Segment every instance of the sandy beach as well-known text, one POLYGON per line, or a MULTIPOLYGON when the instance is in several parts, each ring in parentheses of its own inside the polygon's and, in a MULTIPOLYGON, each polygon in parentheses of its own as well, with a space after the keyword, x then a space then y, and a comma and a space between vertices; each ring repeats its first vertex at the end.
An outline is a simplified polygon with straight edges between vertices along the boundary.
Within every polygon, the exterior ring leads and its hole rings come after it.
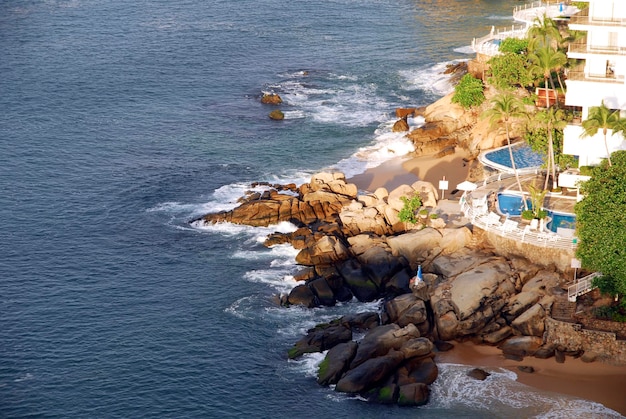
MULTIPOLYGON (((515 372, 519 382, 546 391, 570 395, 600 403, 626 416, 626 366, 613 366, 599 362, 587 363, 568 357, 564 364, 557 363, 554 358, 542 360, 530 357, 521 362, 505 359, 500 350, 493 347, 464 342, 458 343, 452 351, 437 354, 438 362, 454 363, 486 368, 493 367, 505 368, 515 372), (517 366, 533 366, 534 373, 521 372, 517 366)), ((466 179, 469 168, 465 161, 466 155, 462 153, 456 153, 442 158, 426 157, 418 157, 393 160, 350 179, 354 183, 362 190, 374 191, 377 187, 385 187, 390 191, 402 184, 410 184, 418 180, 426 180, 437 186, 444 175, 449 182, 449 189, 445 194, 450 194, 458 184, 466 179)))
POLYGON ((470 156, 459 149, 456 153, 438 158, 432 156, 400 158, 391 160, 375 168, 370 169, 363 173, 353 177, 349 181, 356 184, 358 188, 362 190, 373 191, 380 187, 385 187, 389 191, 403 184, 409 185, 418 180, 424 180, 432 183, 435 187, 439 187, 439 181, 445 178, 449 183, 449 188, 445 193, 445 199, 455 189, 457 184, 463 182, 468 175, 469 167, 467 160, 470 156))
POLYGON ((520 362, 506 359, 498 348, 484 345, 476 345, 470 342, 455 343, 455 348, 448 352, 441 352, 437 354, 437 362, 455 363, 482 368, 505 368, 517 373, 517 381, 530 386, 546 391, 570 395, 580 398, 597 402, 626 416, 626 366, 614 366, 598 362, 585 363, 579 359, 567 357, 565 363, 559 365, 554 358, 546 359, 538 359, 530 356, 520 362), (518 366, 533 366, 534 373, 520 372, 518 366))

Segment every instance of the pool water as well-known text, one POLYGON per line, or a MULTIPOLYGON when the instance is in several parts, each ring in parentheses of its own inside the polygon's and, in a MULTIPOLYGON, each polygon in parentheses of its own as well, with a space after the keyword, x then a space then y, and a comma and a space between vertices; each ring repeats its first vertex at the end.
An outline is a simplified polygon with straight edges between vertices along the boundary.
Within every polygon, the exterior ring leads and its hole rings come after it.
POLYGON ((574 214, 567 214, 550 211, 548 211, 548 215, 552 219, 550 223, 548 223, 547 227, 550 231, 557 232, 557 228, 575 229, 576 218, 574 214))
MULTIPOLYGON (((497 204, 499 212, 502 214, 510 216, 520 216, 524 208, 521 195, 498 193, 497 198, 497 204)), ((532 207, 531 206, 531 202, 528 198, 527 201, 528 208, 532 207)))
MULTIPOLYGON (((537 168, 543 165, 544 161, 544 156, 532 150, 528 144, 524 144, 517 146, 513 146, 513 156, 515 163, 517 169, 526 169, 537 168)), ((495 163, 493 167, 502 166, 511 170, 512 166, 508 147, 504 147, 499 149, 485 153, 484 157, 487 164, 490 162, 495 163)))

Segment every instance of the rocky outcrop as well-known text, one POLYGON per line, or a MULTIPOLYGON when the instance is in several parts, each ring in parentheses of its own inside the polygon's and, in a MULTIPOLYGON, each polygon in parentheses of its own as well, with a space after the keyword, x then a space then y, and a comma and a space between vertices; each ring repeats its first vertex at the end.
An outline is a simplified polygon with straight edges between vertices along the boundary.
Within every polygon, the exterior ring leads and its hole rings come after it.
MULTIPOLYGON (((493 128, 488 118, 483 120, 480 116, 487 107, 491 98, 497 93, 492 87, 486 87, 485 92, 486 100, 482 106, 470 109, 465 109, 458 104, 452 102, 453 92, 447 95, 425 108, 423 115, 425 119, 425 124, 411 131, 407 136, 414 143, 416 155, 440 155, 447 149, 453 150, 456 146, 460 147, 477 156, 482 151, 506 145, 506 134, 504 125, 493 128)), ((509 126, 511 138, 518 138, 523 134, 524 124, 523 119, 513 119, 509 126)))
POLYGON ((392 132, 408 132, 410 129, 408 122, 406 117, 404 117, 395 122, 392 128, 392 132))
POLYGON ((335 391, 361 395, 369 400, 381 403, 396 403, 400 405, 421 405, 427 403, 430 392, 428 385, 434 382, 438 374, 438 369, 432 360, 434 345, 428 338, 420 337, 420 333, 414 325, 410 324, 403 328, 393 323, 372 327, 360 342, 344 339, 343 333, 337 338, 336 328, 343 328, 349 324, 343 319, 333 324, 320 325, 310 330, 307 336, 297 343, 290 352, 290 357, 295 357, 318 348, 326 347, 333 344, 318 368, 318 383, 325 385, 335 384, 335 391), (323 337, 324 332, 329 336, 323 337))
POLYGON ((448 341, 469 339, 500 347, 507 358, 522 360, 525 356, 558 357, 569 353, 545 343, 546 323, 555 295, 562 293, 564 284, 561 275, 555 271, 539 267, 520 257, 508 259, 481 247, 470 228, 425 223, 413 226, 398 220, 398 213, 404 205, 402 198, 419 194, 425 203, 437 204, 437 192, 432 185, 421 182, 401 186, 390 192, 381 188, 372 193, 360 193, 338 173, 319 173, 305 185, 257 185, 234 210, 203 216, 194 223, 230 222, 265 226, 284 221, 292 222, 299 227, 292 233, 273 233, 268 238, 266 244, 289 243, 300 251, 295 260, 304 269, 294 276, 301 282, 280 300, 284 305, 329 306, 354 299, 361 301, 383 300, 380 320, 376 312, 346 317, 312 328, 288 353, 292 359, 307 353, 328 351, 319 369, 318 382, 323 385, 335 385, 336 390, 359 395, 371 401, 404 405, 420 405, 428 400, 429 386, 437 376, 437 368, 433 360, 434 341, 442 349, 448 341), (424 280, 416 284, 414 278, 418 265, 422 266, 424 280), (361 341, 353 339, 356 330, 367 332, 361 341))
POLYGON ((278 105, 282 103, 283 102, 281 97, 277 94, 273 93, 264 93, 261 99, 261 103, 266 104, 274 105, 278 105))
POLYGON ((284 113, 280 110, 273 110, 268 115, 270 119, 275 120, 283 120, 285 117, 284 113))

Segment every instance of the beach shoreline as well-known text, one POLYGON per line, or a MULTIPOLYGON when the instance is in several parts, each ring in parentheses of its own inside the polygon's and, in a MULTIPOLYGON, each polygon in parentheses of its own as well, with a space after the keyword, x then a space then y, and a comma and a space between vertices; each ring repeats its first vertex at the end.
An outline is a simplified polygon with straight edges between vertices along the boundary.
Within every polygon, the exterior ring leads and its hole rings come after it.
POLYGON ((392 159, 376 167, 368 169, 363 173, 354 176, 348 180, 362 190, 373 192, 378 188, 383 187, 390 191, 404 184, 410 185, 419 180, 430 182, 439 190, 439 180, 448 180, 448 190, 444 191, 444 197, 448 198, 452 192, 456 189, 456 185, 466 180, 469 173, 469 162, 471 158, 468 152, 458 148, 456 152, 442 157, 426 156, 408 156, 392 159))
POLYGON ((439 363, 447 363, 460 364, 488 370, 492 368, 503 368, 516 373, 518 382, 548 392, 564 394, 599 403, 621 414, 626 416, 626 398, 623 393, 626 386, 626 366, 614 366, 600 362, 586 363, 579 358, 567 357, 565 363, 559 364, 554 358, 542 359, 527 356, 523 361, 516 361, 505 358, 502 353, 497 347, 475 344, 471 342, 454 342, 455 347, 447 352, 438 352, 435 359, 439 363), (520 371, 519 366, 532 367, 535 371, 531 373, 520 371))

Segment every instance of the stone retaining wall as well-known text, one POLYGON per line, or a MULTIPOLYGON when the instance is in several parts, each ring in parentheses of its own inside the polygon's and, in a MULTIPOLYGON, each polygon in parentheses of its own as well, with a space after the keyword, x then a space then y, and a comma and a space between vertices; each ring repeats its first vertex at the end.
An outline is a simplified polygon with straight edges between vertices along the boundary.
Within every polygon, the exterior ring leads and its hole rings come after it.
POLYGON ((554 267, 560 272, 568 275, 573 273, 571 266, 571 261, 575 256, 575 251, 572 249, 561 249, 548 246, 539 246, 499 235, 497 233, 486 231, 475 226, 473 232, 476 242, 484 243, 482 244, 497 249, 497 253, 508 258, 515 256, 523 257, 533 263, 547 268, 554 267))
POLYGON ((572 323, 563 322, 546 317, 545 324, 546 329, 544 335, 546 343, 553 344, 567 351, 577 351, 582 350, 588 353, 592 353, 597 355, 597 360, 603 362, 616 365, 626 365, 626 341, 616 339, 615 333, 598 331, 583 329, 581 325, 572 323))

